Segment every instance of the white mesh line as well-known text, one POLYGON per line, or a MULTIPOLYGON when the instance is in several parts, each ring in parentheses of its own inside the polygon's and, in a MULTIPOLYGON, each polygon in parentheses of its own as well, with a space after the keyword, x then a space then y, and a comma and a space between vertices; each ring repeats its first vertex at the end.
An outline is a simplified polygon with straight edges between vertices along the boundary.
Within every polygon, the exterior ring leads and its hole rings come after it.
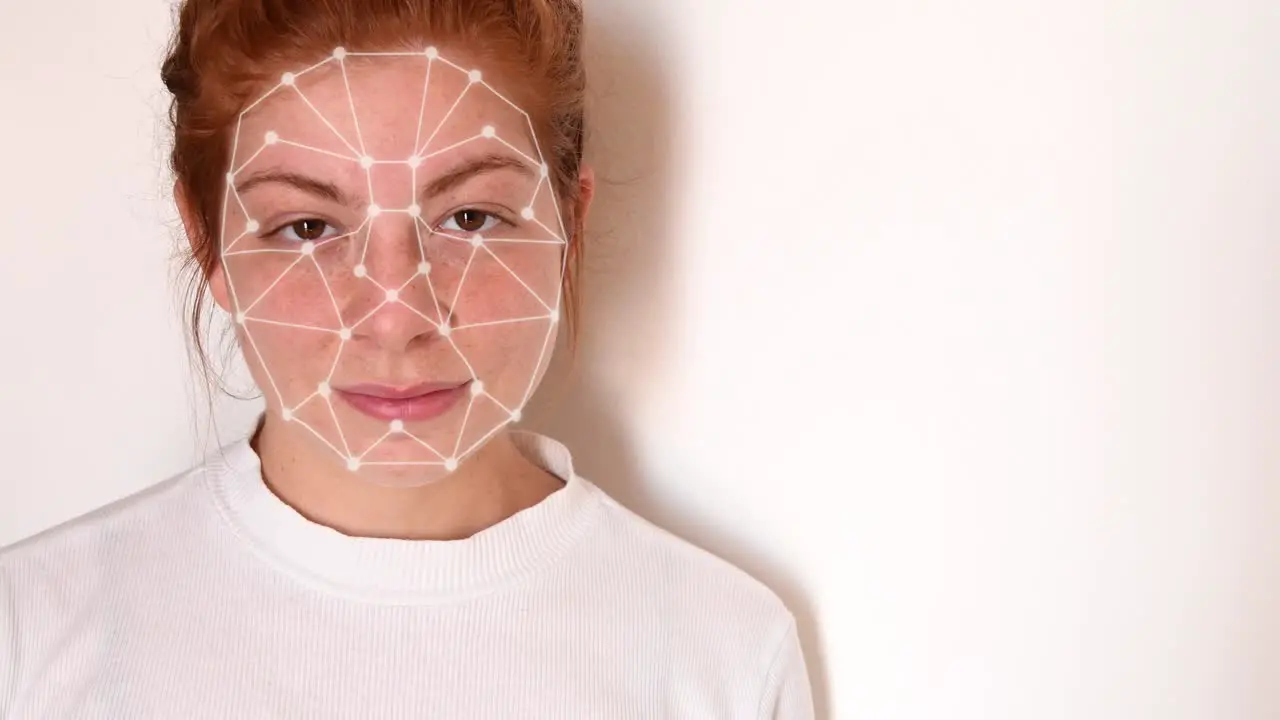
MULTIPOLYGON (((320 279, 332 304, 335 315, 341 325, 345 322, 342 317, 341 309, 329 283, 326 275, 315 256, 311 255, 310 257, 320 279)), ((340 328, 339 333, 340 331, 345 328, 340 328)))
POLYGON ((564 238, 557 234, 552 229, 548 227, 536 218, 530 219, 537 224, 560 243, 563 244, 567 244, 567 242, 564 238))
POLYGON ((428 58, 427 67, 423 87, 422 98, 420 105, 418 120, 416 125, 414 146, 415 152, 421 145, 421 131, 427 105, 426 101, 428 96, 431 82, 432 70, 435 63, 434 58, 428 58))
POLYGON ((306 95, 295 85, 293 87, 294 91, 336 137, 355 155, 362 157, 365 156, 343 136, 332 124, 314 105, 306 95))
POLYGON ((447 462, 429 461, 401 461, 397 462, 387 461, 370 461, 361 463, 364 466, 405 467, 443 467, 447 466, 447 462))
POLYGON ((484 135, 479 134, 454 143, 448 146, 432 152, 428 154, 420 156, 422 160, 426 160, 431 159, 440 155, 460 148, 480 139, 485 139, 484 135))
POLYGON ((552 309, 530 286, 495 253, 485 243, 480 246, 495 261, 504 268, 505 271, 523 287, 524 287, 535 300, 549 311, 552 309))
POLYGON ((548 327, 547 333, 545 334, 542 348, 540 352, 538 360, 534 367, 536 369, 531 374, 529 382, 520 405, 522 407, 528 403, 534 389, 537 376, 537 370, 540 369, 550 346, 550 341, 556 326, 554 318, 552 322, 548 327))
MULTIPOLYGON (((407 303, 401 303, 405 307, 418 316, 429 323, 438 330, 442 322, 438 319, 434 319, 430 317, 411 304, 407 303)), ((452 328, 455 330, 458 328, 452 328)))
POLYGON ((453 350, 462 361, 466 367, 470 376, 474 378, 478 376, 478 374, 472 366, 469 360, 457 345, 451 332, 446 338, 449 342, 453 350))
POLYGON ((250 312, 301 262, 306 259, 305 255, 299 253, 297 258, 283 271, 276 278, 257 298, 240 312, 246 315, 250 312))
POLYGON ((526 204, 526 208, 532 208, 535 206, 537 199, 544 184, 548 184, 546 175, 540 174, 539 180, 534 189, 532 196, 526 204))
POLYGON ((435 129, 421 148, 415 149, 415 156, 421 156, 430 145, 436 136, 449 120, 452 114, 461 103, 472 86, 473 85, 467 84, 452 105, 437 125, 435 129))
POLYGON ((476 396, 474 393, 469 397, 468 402, 457 436, 451 457, 457 457, 459 448, 460 448, 462 439, 465 435, 467 424, 476 401, 476 396))
POLYGON ((458 283, 453 300, 451 301, 449 314, 444 319, 443 326, 451 326, 453 314, 453 309, 457 304, 470 269, 474 261, 478 248, 473 246, 471 253, 465 266, 458 283))
MULTIPOLYGON (((251 333, 246 332, 245 335, 249 342, 250 346, 262 367, 266 367, 265 361, 251 333)), ((267 372, 269 382, 276 395, 281 407, 287 407, 282 394, 272 375, 267 372)))
POLYGON ((229 257, 266 254, 282 254, 297 255, 301 253, 297 250, 275 249, 257 249, 253 250, 248 250, 228 252, 223 253, 223 257, 229 257))
POLYGON ((320 154, 354 162, 359 162, 362 157, 348 155, 325 149, 316 147, 290 140, 283 139, 276 141, 282 145, 286 145, 313 152, 320 154))
POLYGON ((291 421, 296 422, 309 431, 317 438, 337 454, 341 456, 343 453, 319 432, 306 422, 299 418, 296 417, 291 421))
POLYGON ((333 334, 339 334, 340 331, 335 330, 331 328, 307 325, 254 317, 244 316, 245 324, 250 322, 294 329, 298 329, 333 334))
POLYGON ((345 90, 357 140, 359 144, 360 154, 362 158, 368 155, 360 127, 358 114, 356 110, 353 96, 345 62, 339 62, 345 90))
MULTIPOLYGON (((436 291, 430 272, 430 265, 427 259, 422 234, 422 221, 418 217, 414 223, 414 227, 420 256, 419 272, 426 280, 435 312, 435 318, 432 322, 438 328, 443 321, 442 313, 439 302, 439 295, 436 291)), ((416 188, 416 168, 413 181, 416 188)))
POLYGON ((537 321, 552 320, 554 316, 548 315, 534 316, 510 319, 473 323, 453 327, 452 331, 457 332, 469 329, 498 326, 512 324, 517 324, 537 321))
POLYGON ((352 455, 351 450, 342 430, 341 424, 338 419, 330 397, 324 397, 324 401, 330 416, 339 435, 339 438, 347 457, 352 455))
POLYGON ((303 70, 295 73, 285 73, 281 80, 269 91, 242 110, 240 114, 241 118, 267 99, 277 91, 282 88, 293 84, 297 79, 306 75, 321 67, 330 63, 334 58, 331 56, 314 64, 303 70))
POLYGON ((408 434, 409 437, 423 447, 429 450, 434 454, 443 460, 446 459, 446 456, 426 441, 414 435, 408 434))
POLYGON ((498 141, 509 149, 515 152, 532 165, 536 167, 540 164, 538 160, 530 156, 522 151, 517 147, 506 140, 498 136, 494 136, 493 139, 498 141))

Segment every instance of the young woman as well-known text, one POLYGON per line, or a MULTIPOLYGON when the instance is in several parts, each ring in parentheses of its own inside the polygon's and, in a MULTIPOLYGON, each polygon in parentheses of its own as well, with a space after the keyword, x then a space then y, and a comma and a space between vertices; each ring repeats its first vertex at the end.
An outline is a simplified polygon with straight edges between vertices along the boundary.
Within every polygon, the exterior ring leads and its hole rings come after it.
POLYGON ((0 556, 0 718, 808 718, 814 711, 793 617, 774 595, 740 571, 639 519, 574 471, 568 450, 549 438, 513 429, 544 372, 560 328, 573 323, 576 271, 594 179, 582 162, 584 74, 579 52, 583 17, 572 0, 186 0, 162 77, 173 96, 175 195, 187 234, 199 298, 211 297, 228 319, 268 407, 254 432, 188 473, 6 549, 0 556))

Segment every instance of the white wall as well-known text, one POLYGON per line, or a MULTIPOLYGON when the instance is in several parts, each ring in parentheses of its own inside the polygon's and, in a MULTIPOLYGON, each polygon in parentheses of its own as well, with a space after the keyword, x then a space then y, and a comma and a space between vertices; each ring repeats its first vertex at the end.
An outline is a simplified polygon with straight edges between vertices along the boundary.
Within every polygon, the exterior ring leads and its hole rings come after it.
MULTIPOLYGON (((592 0, 593 156, 607 180, 594 224, 587 335, 576 366, 551 381, 537 422, 571 443, 590 477, 650 517, 742 565, 773 586, 800 615, 821 706, 834 718, 1259 720, 1280 717, 1280 216, 1280 5, 1264 0, 1203 2, 895 3, 735 0, 592 0)), ((175 234, 155 124, 164 105, 155 71, 169 22, 165 2, 4 3, 0 13, 0 87, 4 87, 0 305, 6 308, 0 424, 0 545, 178 472, 204 451, 169 283, 168 252, 175 234)), ((220 405, 224 437, 236 433, 254 406, 220 405)))

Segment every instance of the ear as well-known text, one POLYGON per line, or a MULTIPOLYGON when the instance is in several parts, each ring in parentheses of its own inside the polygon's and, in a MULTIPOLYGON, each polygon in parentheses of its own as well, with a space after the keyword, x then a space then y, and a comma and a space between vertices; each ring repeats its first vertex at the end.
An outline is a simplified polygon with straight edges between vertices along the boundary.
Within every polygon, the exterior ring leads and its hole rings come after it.
MULTIPOLYGON (((195 257, 200 258, 209 253, 207 245, 210 241, 203 225, 200 221, 195 207, 191 202, 185 187, 180 180, 174 183, 174 198, 190 248, 195 257)), ((206 278, 211 295, 219 307, 230 314, 230 299, 223 268, 218 260, 220 255, 215 249, 213 253, 213 264, 211 269, 207 271, 206 278)))

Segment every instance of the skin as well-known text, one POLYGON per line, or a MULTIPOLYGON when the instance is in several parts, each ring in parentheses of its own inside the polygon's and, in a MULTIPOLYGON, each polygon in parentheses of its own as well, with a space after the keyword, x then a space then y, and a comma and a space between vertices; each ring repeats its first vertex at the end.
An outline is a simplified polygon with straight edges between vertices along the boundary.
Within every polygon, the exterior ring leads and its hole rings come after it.
MULTIPOLYGON (((233 191, 227 198, 221 262, 209 275, 211 295, 223 311, 247 318, 236 330, 249 369, 266 398, 267 412, 254 441, 269 488, 304 516, 350 535, 443 540, 467 537, 539 502, 564 484, 520 455, 510 438, 510 411, 522 407, 545 373, 560 324, 551 319, 559 290, 564 248, 556 202, 536 163, 541 157, 524 117, 502 98, 498 76, 473 85, 466 74, 435 60, 428 83, 424 58, 349 58, 320 67, 275 90, 242 117, 235 143, 233 191), (405 420, 400 434, 346 400, 343 391, 371 383, 398 389, 433 382, 455 386, 480 381, 484 391, 473 397, 468 391, 438 418, 405 420), (366 169, 358 159, 364 154, 379 161, 366 169), (460 458, 455 469, 442 464, 445 457, 460 458), (358 470, 346 465, 349 457, 361 458, 358 470), (371 217, 370 204, 385 210, 371 217)), ((583 166, 574 216, 584 218, 593 197, 594 173, 583 166)), ((179 183, 174 193, 189 237, 199 239, 201 230, 179 183)), ((466 55, 447 55, 464 68, 466 55)))

